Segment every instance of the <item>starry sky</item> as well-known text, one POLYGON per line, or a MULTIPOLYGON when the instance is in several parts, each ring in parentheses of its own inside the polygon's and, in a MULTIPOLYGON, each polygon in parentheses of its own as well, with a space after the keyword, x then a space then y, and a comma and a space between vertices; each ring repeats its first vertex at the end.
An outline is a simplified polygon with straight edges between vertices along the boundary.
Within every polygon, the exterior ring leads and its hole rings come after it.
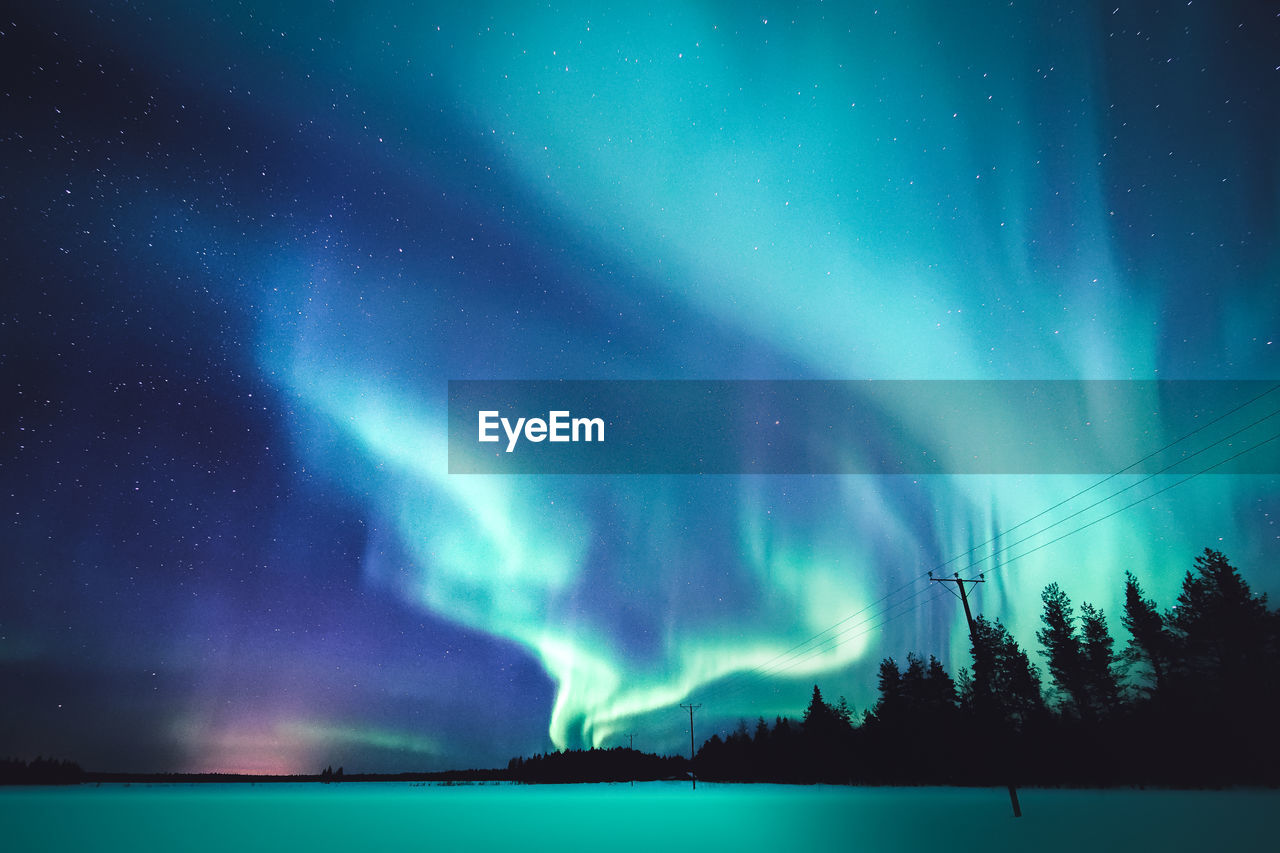
MULTIPOLYGON (((1118 636, 1122 571, 1132 570, 1165 605, 1202 547, 1223 549, 1259 590, 1280 595, 1277 477, 1207 475, 1155 494, 1176 481, 1124 476, 1056 510, 1096 476, 457 476, 445 466, 449 379, 1276 379, 1280 310, 1280 7, 1259 2, 474 3, 237 2, 20 4, 0 22, 0 146, 3 567, 0 584, 0 755, 71 757, 92 770, 300 772, 499 766, 518 753, 627 743, 658 753, 688 749, 684 702, 699 702, 698 734, 804 708, 812 683, 867 708, 879 658, 920 649, 959 667, 968 654, 959 604, 920 576, 938 566, 989 573, 974 602, 1032 647, 1044 583, 1104 607, 1118 636), (1121 483, 1132 491, 1072 517, 1121 483), (1063 526, 1003 550, 1058 517, 1063 526)), ((1111 434, 1137 457, 1179 436, 1111 434)), ((924 416, 907 406, 884 414, 910 424, 924 416)))

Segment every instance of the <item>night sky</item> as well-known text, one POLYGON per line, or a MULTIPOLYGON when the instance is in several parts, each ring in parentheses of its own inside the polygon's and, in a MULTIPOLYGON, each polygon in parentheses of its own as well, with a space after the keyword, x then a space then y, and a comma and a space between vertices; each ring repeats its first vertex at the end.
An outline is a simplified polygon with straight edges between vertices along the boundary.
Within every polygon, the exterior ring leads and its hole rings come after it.
MULTIPOLYGON (((881 656, 934 651, 953 669, 968 657, 959 604, 918 577, 1096 481, 1068 476, 449 476, 444 462, 448 379, 1268 379, 1280 377, 1280 6, 1270 2, 1072 3, 488 3, 24 3, 0 22, 0 201, 3 557, 0 591, 0 755, 67 757, 95 770, 305 772, 497 766, 516 754, 590 745, 687 750, 686 702, 700 702, 699 735, 803 708, 813 683, 867 708, 881 656), (838 641, 787 657, 797 644, 848 617, 838 641)), ((1010 561, 1051 534, 989 560, 976 604, 1033 648, 1042 585, 1105 607, 1119 641, 1122 571, 1132 570, 1164 605, 1203 546, 1222 549, 1258 590, 1280 595, 1277 477, 1207 475, 1156 496, 1068 538, 1010 561)), ((1132 436, 1135 458, 1177 435, 1132 436)))

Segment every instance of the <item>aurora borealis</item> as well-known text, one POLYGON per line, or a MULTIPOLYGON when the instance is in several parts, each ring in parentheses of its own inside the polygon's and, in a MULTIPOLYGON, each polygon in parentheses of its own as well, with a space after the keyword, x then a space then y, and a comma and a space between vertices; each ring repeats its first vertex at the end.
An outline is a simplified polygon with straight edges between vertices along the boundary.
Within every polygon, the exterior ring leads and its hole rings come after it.
MULTIPOLYGON (((0 24, 2 172, 5 568, 0 574, 0 755, 63 755, 94 769, 315 772, 327 764, 381 771, 493 765, 536 750, 626 743, 660 753, 689 747, 680 702, 700 702, 703 733, 802 708, 814 681, 865 709, 881 656, 933 651, 955 668, 966 658, 963 614, 918 577, 1072 495, 1096 476, 455 476, 446 468, 446 382, 465 379, 1276 379, 1280 302, 1280 18, 1262 3, 891 3, 403 4, 29 4, 0 24), (841 641, 799 658, 790 649, 852 615, 841 641)), ((996 554, 977 603, 1032 648, 1044 583, 1105 607, 1118 637, 1122 572, 1130 570, 1163 602, 1206 544, 1228 553, 1257 590, 1279 595, 1276 477, 1205 475, 1014 561, 996 554)), ((1134 459, 1179 435, 1102 435, 1099 443, 1132 442, 1134 459)), ((924 412, 887 413, 918 425, 924 412)))

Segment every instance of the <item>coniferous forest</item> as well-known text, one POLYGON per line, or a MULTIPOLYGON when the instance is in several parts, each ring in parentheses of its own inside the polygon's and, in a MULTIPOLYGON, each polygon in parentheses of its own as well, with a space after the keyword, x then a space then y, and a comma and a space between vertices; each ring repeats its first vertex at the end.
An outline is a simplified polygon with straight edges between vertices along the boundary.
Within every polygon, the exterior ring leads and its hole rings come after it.
MULTIPOLYGON (((1280 698, 1280 610, 1271 610, 1223 554, 1206 548, 1186 573, 1177 600, 1164 606, 1148 597, 1133 575, 1125 574, 1121 634, 1101 609, 1083 601, 1078 608, 1055 582, 1044 588, 1036 649, 1024 650, 999 620, 976 616, 970 641, 971 665, 949 674, 937 658, 909 652, 902 661, 889 657, 879 664, 876 702, 860 715, 842 698, 830 702, 815 684, 803 717, 741 722, 734 734, 710 737, 698 751, 692 767, 697 778, 710 781, 910 785, 1153 786, 1209 787, 1280 784, 1280 728, 1271 723, 1280 698)), ((446 783, 496 780, 531 783, 617 782, 688 777, 689 759, 618 748, 564 751, 512 759, 504 769, 386 775, 344 774, 342 768, 307 777, 182 776, 185 781, 313 780, 320 781, 420 780, 446 783)), ((40 758, 30 763, 10 759, 0 763, 0 784, 48 784, 131 780, 168 781, 179 777, 85 772, 71 762, 40 758)))
POLYGON ((816 685, 802 719, 760 720, 723 739, 715 735, 698 750, 695 767, 700 778, 728 781, 824 782, 857 784, 1098 786, 1153 785, 1206 787, 1280 784, 1280 731, 1271 723, 1280 695, 1280 611, 1269 609, 1222 553, 1207 548, 1185 575, 1177 600, 1164 607, 1149 598, 1131 573, 1124 577, 1124 609, 1119 621, 1128 640, 1119 645, 1106 613, 1086 602, 1077 607, 1055 583, 1044 588, 1037 650, 1023 650, 998 619, 975 618, 971 640, 972 665, 950 675, 936 658, 909 652, 903 661, 887 657, 879 666, 877 701, 859 717, 843 701, 829 702, 816 685))

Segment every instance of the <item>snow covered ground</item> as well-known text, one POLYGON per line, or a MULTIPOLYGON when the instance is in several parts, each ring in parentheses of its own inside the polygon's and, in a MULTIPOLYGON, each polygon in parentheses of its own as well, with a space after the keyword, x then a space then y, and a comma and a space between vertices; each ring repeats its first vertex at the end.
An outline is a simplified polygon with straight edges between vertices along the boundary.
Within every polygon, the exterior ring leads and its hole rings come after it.
POLYGON ((1013 820, 1005 789, 791 787, 772 785, 700 785, 695 793, 685 784, 529 786, 497 785, 426 786, 395 783, 345 783, 332 785, 130 785, 0 789, 0 848, 7 850, 185 850, 196 851, 439 850, 658 851, 893 850, 1070 851, 1076 853, 1103 851, 1266 850, 1280 828, 1280 791, 1091 791, 1022 789, 1023 818, 1013 820))

